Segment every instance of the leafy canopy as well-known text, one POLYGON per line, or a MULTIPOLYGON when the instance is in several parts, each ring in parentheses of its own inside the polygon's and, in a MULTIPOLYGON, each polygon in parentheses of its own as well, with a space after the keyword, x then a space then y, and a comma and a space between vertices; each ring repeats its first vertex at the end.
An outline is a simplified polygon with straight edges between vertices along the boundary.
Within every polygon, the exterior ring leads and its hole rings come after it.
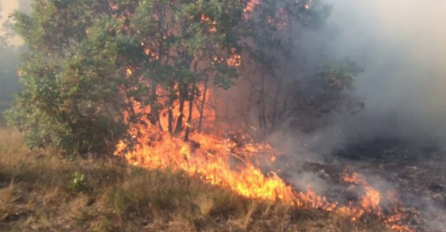
MULTIPOLYGON (((151 126, 188 139, 191 128, 200 130, 208 83, 223 89, 232 88, 239 75, 250 77, 262 84, 256 96, 263 107, 258 107, 261 117, 275 118, 275 121, 267 122, 259 116, 260 127, 275 126, 276 121, 286 121, 286 117, 300 112, 289 110, 300 106, 286 104, 290 98, 301 98, 302 93, 291 87, 300 82, 286 82, 290 76, 288 63, 297 61, 290 52, 294 46, 292 38, 294 29, 312 29, 322 27, 330 8, 316 0, 295 1, 291 0, 264 0, 260 2, 245 0, 68 0, 35 0, 30 14, 17 12, 13 15, 15 31, 24 39, 29 51, 24 54, 20 70, 23 89, 18 95, 12 109, 6 113, 9 125, 25 133, 25 139, 30 147, 58 146, 65 154, 109 154, 115 149, 117 141, 123 140, 130 144, 136 140, 127 133, 135 125, 151 126), (276 87, 280 93, 273 101, 267 102, 265 96, 276 87), (192 122, 193 107, 199 107, 199 122, 192 122), (160 118, 167 114, 168 126, 162 125, 160 118), (265 104, 284 106, 280 110, 265 104), (278 70, 286 70, 285 75, 277 75, 278 70), (250 74, 247 69, 254 68, 258 71, 250 74), (145 125, 148 118, 151 125, 145 125)), ((327 66, 310 75, 315 80, 313 88, 322 89, 324 94, 315 96, 324 106, 329 101, 333 109, 343 104, 345 90, 352 90, 351 81, 357 70, 352 65, 332 67, 327 66), (330 78, 335 74, 336 80, 330 78)))
POLYGON ((106 153, 113 149, 117 141, 125 136, 126 129, 130 124, 139 123, 140 114, 133 109, 135 103, 152 106, 153 111, 169 107, 176 101, 198 94, 191 84, 201 81, 204 75, 216 76, 214 83, 223 88, 229 88, 237 76, 235 68, 224 61, 238 51, 241 33, 238 26, 243 20, 243 10, 246 6, 246 1, 239 0, 221 1, 196 1, 180 0, 174 1, 152 0, 81 0, 77 1, 65 0, 35 0, 30 15, 18 12, 13 15, 15 21, 14 29, 25 41, 30 49, 24 56, 21 67, 23 90, 17 97, 13 108, 7 114, 11 126, 25 132, 28 144, 33 147, 57 146, 67 153, 106 153), (163 88, 171 92, 171 101, 167 103, 157 102, 157 88, 163 88), (124 120, 124 114, 130 115, 129 120, 124 120), (219 62, 210 62, 217 57, 219 62), (204 16, 210 20, 202 20, 204 16))

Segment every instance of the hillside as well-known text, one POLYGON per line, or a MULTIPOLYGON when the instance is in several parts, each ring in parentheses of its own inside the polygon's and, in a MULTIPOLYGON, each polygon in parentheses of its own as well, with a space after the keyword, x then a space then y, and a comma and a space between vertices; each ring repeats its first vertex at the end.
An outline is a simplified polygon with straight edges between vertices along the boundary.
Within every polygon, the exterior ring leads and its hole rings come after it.
POLYGON ((0 148, 0 231, 180 231, 316 231, 356 231, 360 232, 375 231, 387 231, 384 226, 372 219, 355 222, 335 214, 313 210, 301 210, 276 203, 265 202, 242 198, 227 190, 202 183, 198 178, 186 177, 180 173, 175 173, 156 171, 147 171, 126 165, 114 160, 94 160, 62 159, 50 151, 36 150, 30 151, 24 147, 21 136, 3 128, 0 134, 1 141, 0 148))

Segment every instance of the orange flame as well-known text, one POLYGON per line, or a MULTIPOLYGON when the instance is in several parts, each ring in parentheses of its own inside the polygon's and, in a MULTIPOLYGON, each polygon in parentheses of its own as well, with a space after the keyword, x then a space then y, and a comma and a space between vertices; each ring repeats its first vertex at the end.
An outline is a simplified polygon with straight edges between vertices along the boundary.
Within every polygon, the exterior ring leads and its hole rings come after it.
POLYGON ((243 12, 245 16, 245 18, 249 18, 250 14, 259 3, 259 0, 253 0, 249 1, 246 7, 243 12))
POLYGON ((127 68, 126 71, 127 76, 131 76, 133 72, 132 71, 130 68, 127 68))
POLYGON ((215 21, 211 21, 211 19, 203 14, 201 16, 201 21, 204 23, 210 24, 212 26, 209 28, 209 32, 211 32, 212 33, 217 31, 216 23, 215 21))
POLYGON ((353 174, 344 176, 343 179, 346 183, 351 183, 358 184, 362 185, 365 188, 366 194, 363 198, 363 199, 361 203, 362 208, 370 212, 376 211, 377 213, 381 213, 379 205, 381 201, 381 197, 380 192, 375 189, 367 183, 364 179, 359 177, 357 173, 353 173, 353 174))
MULTIPOLYGON (((335 204, 331 204, 321 197, 309 190, 305 193, 295 193, 275 172, 265 176, 255 164, 258 153, 268 154, 271 160, 275 159, 274 152, 268 143, 249 143, 248 138, 244 137, 245 142, 243 146, 219 134, 212 135, 201 133, 192 133, 190 139, 194 144, 189 143, 166 132, 159 131, 147 122, 145 126, 132 126, 129 131, 133 138, 137 138, 139 144, 134 151, 127 152, 123 155, 131 164, 149 169, 171 169, 175 171, 183 171, 192 176, 199 175, 204 181, 214 185, 224 186, 245 197, 265 200, 278 201, 301 207, 334 209, 335 204), (193 145, 199 143, 199 148, 193 145)), ((150 109, 133 102, 133 107, 137 112, 150 113, 150 109)), ((121 141, 117 147, 116 155, 122 154, 127 145, 125 141, 121 141)), ((211 109, 205 114, 215 117, 211 109)), ((167 119, 161 119, 163 125, 167 119)))
MULTIPOLYGON (((134 151, 124 152, 127 145, 125 141, 121 141, 117 147, 116 155, 124 154, 127 161, 131 164, 149 169, 170 169, 174 171, 183 171, 191 176, 199 176, 207 183, 228 188, 240 195, 249 198, 281 202, 301 208, 315 208, 338 213, 350 217, 353 221, 357 220, 367 213, 376 215, 384 221, 391 229, 402 232, 415 232, 410 227, 406 226, 401 222, 404 215, 395 207, 394 213, 386 218, 380 208, 381 194, 356 173, 344 176, 343 180, 348 183, 360 185, 366 190, 359 206, 340 206, 335 202, 329 202, 326 198, 315 193, 309 188, 304 192, 297 192, 274 172, 265 175, 255 164, 259 153, 268 154, 270 161, 275 159, 275 152, 268 143, 253 143, 244 135, 244 146, 237 143, 217 132, 212 134, 198 133, 192 133, 190 139, 194 143, 186 142, 182 139, 159 130, 147 122, 145 126, 134 126, 130 128, 131 135, 138 140, 139 144, 134 151)), ((149 113, 150 109, 133 102, 134 109, 141 113, 149 113)), ((212 121, 216 115, 209 109, 206 114, 211 116, 212 121)), ((388 199, 397 200, 393 195, 388 194, 388 199)))
MULTIPOLYGON (((337 202, 330 202, 324 197, 317 194, 308 188, 306 192, 297 192, 274 172, 265 175, 256 164, 259 153, 267 154, 272 163, 276 158, 276 153, 268 143, 254 143, 245 135, 241 141, 236 142, 218 132, 218 128, 212 128, 211 133, 200 133, 193 131, 194 126, 186 123, 185 127, 191 128, 190 142, 186 142, 178 137, 170 134, 153 125, 146 117, 141 117, 144 125, 130 124, 129 134, 139 142, 133 151, 127 151, 128 141, 119 141, 115 155, 123 155, 130 164, 150 169, 170 169, 174 171, 182 171, 191 176, 198 176, 208 183, 228 188, 240 195, 249 198, 281 202, 302 208, 315 208, 338 213, 349 217, 353 220, 357 220, 367 213, 378 215, 391 229, 402 232, 415 232, 411 228, 402 224, 404 216, 395 206, 394 214, 386 218, 380 206, 382 197, 379 191, 374 188, 356 173, 344 176, 343 180, 348 183, 362 186, 365 190, 365 194, 361 200, 360 205, 339 206, 337 202)), ((202 112, 196 107, 192 107, 192 124, 196 124, 202 113, 207 122, 215 124, 215 113, 210 107, 202 112)), ((232 66, 241 66, 241 56, 233 49, 227 58, 215 57, 213 62, 224 62, 232 66)), ((148 115, 152 112, 150 107, 141 105, 136 102, 131 102, 133 112, 148 115)), ((161 128, 168 128, 167 109, 160 113, 159 123, 161 128)), ((244 11, 246 18, 252 12, 259 1, 251 0, 244 11)), ((216 31, 216 25, 206 15, 201 15, 201 21, 211 25, 210 32, 216 31)), ((157 55, 142 43, 145 54, 155 59, 159 59, 157 55)), ((178 110, 179 106, 175 105, 170 108, 176 118, 185 117, 178 110)), ((157 88, 157 96, 169 96, 165 89, 157 88)), ((168 101, 167 97, 158 99, 161 105, 166 105, 168 101)), ((135 70, 130 67, 126 69, 127 76, 131 76, 135 70)), ((279 17, 278 22, 270 21, 270 23, 276 24, 279 28, 283 26, 279 17)), ((212 98, 211 91, 207 91, 205 99, 212 98)), ((204 93, 203 86, 199 85, 200 92, 204 93)), ((127 122, 129 115, 123 112, 127 122)), ((394 202, 398 201, 393 197, 394 202)))
POLYGON ((231 66, 237 67, 241 65, 241 55, 238 54, 235 49, 231 49, 231 54, 229 58, 227 60, 227 64, 231 66))
POLYGON ((399 202, 394 191, 387 191, 387 200, 393 205, 393 209, 391 209, 391 213, 386 216, 383 211, 380 205, 382 200, 381 193, 370 185, 365 179, 361 177, 356 173, 349 174, 343 175, 343 182, 350 183, 362 186, 365 190, 365 194, 362 199, 359 208, 355 207, 342 207, 340 210, 341 212, 353 215, 352 220, 354 221, 358 219, 366 213, 372 213, 376 215, 383 220, 386 225, 391 229, 395 231, 402 232, 415 232, 417 231, 402 223, 405 216, 400 210, 398 206, 399 202))
MULTIPOLYGON (((252 164, 242 159, 244 167, 234 168, 230 168, 230 163, 231 155, 229 151, 235 149, 235 144, 227 140, 222 140, 210 137, 200 134, 194 134, 191 139, 201 145, 199 149, 195 149, 189 144, 180 139, 164 133, 159 134, 161 139, 158 141, 151 141, 155 135, 141 128, 138 133, 143 133, 139 142, 142 144, 136 151, 125 154, 126 159, 130 161, 132 164, 150 169, 163 169, 170 168, 174 170, 182 170, 191 175, 200 175, 207 183, 228 187, 243 196, 250 198, 255 198, 269 200, 275 200, 279 199, 286 202, 291 202, 293 198, 293 193, 290 187, 285 184, 277 175, 273 174, 269 177, 266 177, 252 164)), ((125 148, 125 144, 121 143, 118 146, 118 150, 125 148)), ((267 147, 258 146, 259 150, 267 147)))

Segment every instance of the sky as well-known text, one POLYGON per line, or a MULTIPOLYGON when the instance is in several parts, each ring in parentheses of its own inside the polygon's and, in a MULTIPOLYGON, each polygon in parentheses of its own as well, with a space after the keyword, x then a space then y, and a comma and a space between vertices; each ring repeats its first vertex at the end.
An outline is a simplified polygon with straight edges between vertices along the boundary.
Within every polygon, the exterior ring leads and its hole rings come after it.
MULTIPOLYGON (((2 30, 0 30, 0 36, 3 35, 4 35, 3 27, 3 23, 8 19, 8 15, 9 15, 14 12, 13 11, 18 9, 18 1, 16 0, 0 0, 0 2, 2 10, 0 13, 2 17, 0 20, 0 25, 2 25, 2 30)), ((16 36, 10 41, 8 41, 12 44, 17 46, 18 45, 22 44, 24 42, 17 36, 16 36)))

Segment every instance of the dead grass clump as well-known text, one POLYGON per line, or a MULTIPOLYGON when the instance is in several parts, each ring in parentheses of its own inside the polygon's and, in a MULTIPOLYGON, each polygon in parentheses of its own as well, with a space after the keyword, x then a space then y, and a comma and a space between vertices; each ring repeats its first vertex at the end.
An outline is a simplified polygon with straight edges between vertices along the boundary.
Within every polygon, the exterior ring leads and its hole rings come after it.
POLYGON ((246 199, 231 192, 227 189, 204 184, 199 177, 189 177, 182 173, 174 173, 168 170, 160 171, 149 171, 134 167, 119 164, 114 160, 75 159, 71 160, 60 158, 55 151, 37 149, 30 152, 24 145, 21 136, 7 129, 1 129, 0 134, 0 196, 0 231, 95 231, 99 232, 118 231, 203 231, 234 231, 270 232, 305 231, 309 232, 346 231, 369 232, 386 231, 379 223, 353 222, 344 218, 324 212, 316 211, 305 211, 276 203, 246 199))

